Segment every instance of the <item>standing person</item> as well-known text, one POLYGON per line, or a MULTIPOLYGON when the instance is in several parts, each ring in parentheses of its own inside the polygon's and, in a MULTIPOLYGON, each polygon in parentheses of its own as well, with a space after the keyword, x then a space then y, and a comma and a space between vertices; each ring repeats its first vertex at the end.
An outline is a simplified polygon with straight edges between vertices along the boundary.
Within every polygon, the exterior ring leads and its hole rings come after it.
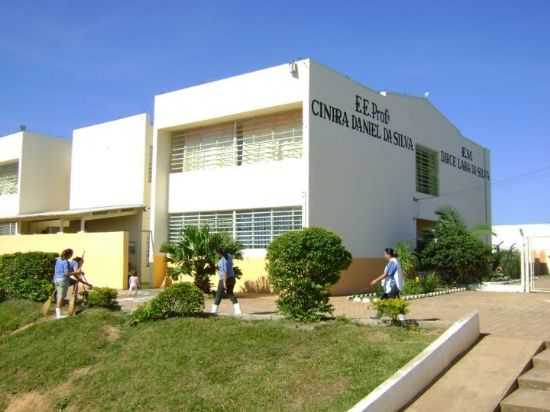
POLYGON ((70 285, 74 285, 75 283, 79 282, 90 288, 93 288, 93 286, 85 280, 84 281, 85 275, 83 271, 82 272, 82 267, 84 263, 84 259, 81 257, 74 257, 71 262, 71 266, 73 273, 75 273, 74 277, 70 277, 70 285))
POLYGON ((81 269, 74 271, 69 260, 73 255, 73 249, 66 249, 61 252, 60 257, 56 258, 53 280, 56 288, 56 319, 60 319, 66 317, 62 315, 61 309, 69 286, 69 280, 70 276, 79 274, 81 269))
POLYGON ((132 271, 130 275, 129 280, 129 293, 128 291, 129 296, 137 296, 138 294, 138 290, 140 287, 140 283, 138 274, 136 271, 132 271))
POLYGON ((222 248, 218 248, 216 252, 219 258, 217 265, 217 270, 219 277, 219 281, 214 302, 211 309, 211 313, 217 313, 221 301, 224 295, 230 299, 233 304, 234 312, 235 315, 241 315, 241 310, 237 299, 234 294, 233 290, 235 285, 235 277, 233 269, 233 260, 231 255, 222 248))
POLYGON ((383 282, 384 293, 381 299, 386 299, 399 298, 401 289, 403 288, 403 277, 401 268, 397 256, 392 248, 386 248, 384 251, 384 257, 388 262, 385 268, 384 273, 372 281, 370 285, 374 285, 382 280, 383 282))

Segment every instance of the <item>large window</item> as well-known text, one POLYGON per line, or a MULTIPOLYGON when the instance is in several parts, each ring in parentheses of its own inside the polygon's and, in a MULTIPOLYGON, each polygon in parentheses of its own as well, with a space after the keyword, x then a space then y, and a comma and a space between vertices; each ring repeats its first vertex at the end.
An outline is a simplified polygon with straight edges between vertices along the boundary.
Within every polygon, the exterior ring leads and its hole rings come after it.
POLYGON ((18 162, 0 165, 0 195, 4 195, 15 194, 18 192, 18 162))
POLYGON ((9 222, 5 223, 0 223, 0 236, 3 235, 14 235, 16 232, 16 223, 14 222, 9 222))
POLYGON ((203 169, 208 169, 247 164, 263 161, 281 160, 291 158, 300 158, 302 154, 302 118, 301 109, 287 112, 231 122, 186 131, 172 135, 172 141, 170 161, 170 172, 175 173, 203 169))
POLYGON ((437 152, 422 146, 416 145, 416 191, 421 193, 438 196, 439 192, 438 161, 438 154, 437 152))
POLYGON ((275 237, 292 230, 302 229, 302 207, 294 207, 229 211, 176 213, 169 215, 168 223, 169 227, 169 240, 175 242, 179 240, 183 228, 187 226, 203 226, 208 225, 213 232, 228 232, 238 240, 248 249, 261 249, 266 247, 275 237))

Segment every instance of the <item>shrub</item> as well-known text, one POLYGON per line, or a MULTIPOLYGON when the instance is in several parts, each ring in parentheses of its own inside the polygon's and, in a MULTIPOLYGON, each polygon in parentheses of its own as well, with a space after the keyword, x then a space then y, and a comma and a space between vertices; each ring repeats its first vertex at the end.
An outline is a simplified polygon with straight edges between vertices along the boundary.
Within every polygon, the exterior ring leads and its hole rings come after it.
POLYGON ((496 269, 500 268, 502 274, 509 278, 520 278, 521 274, 521 253, 513 248, 508 249, 510 250, 499 250, 493 254, 493 258, 495 262, 496 269))
POLYGON ((394 246, 394 250, 399 260, 403 273, 405 277, 413 277, 416 271, 418 260, 416 256, 407 243, 403 242, 399 242, 394 246))
POLYGON ((132 315, 132 319, 136 322, 141 322, 149 320, 162 319, 173 317, 181 317, 201 313, 204 307, 204 296, 202 291, 193 284, 187 282, 183 282, 172 285, 161 292, 154 298, 146 304, 137 308, 132 315))
POLYGON ((419 278, 406 278, 404 283, 404 287, 402 293, 404 295, 416 295, 424 293, 422 286, 420 282, 419 278))
POLYGON ((319 320, 323 315, 332 313, 332 306, 328 303, 329 299, 328 287, 337 282, 340 276, 340 272, 349 266, 352 258, 350 252, 343 246, 341 238, 332 232, 321 228, 308 228, 301 230, 289 232, 277 238, 268 246, 266 266, 270 280, 275 292, 279 294, 277 304, 280 311, 288 317, 298 320, 306 321, 319 320))
POLYGON ((464 284, 478 282, 490 271, 491 249, 468 230, 458 213, 451 209, 441 209, 437 212, 440 216, 429 235, 429 240, 421 254, 421 260, 425 268, 436 271, 443 282, 450 284, 464 284))
POLYGON ((111 309, 115 309, 119 308, 117 301, 118 293, 115 289, 104 287, 96 287, 89 292, 87 298, 87 302, 88 306, 93 307, 101 307, 111 309))
POLYGON ((435 273, 431 272, 433 273, 428 273, 421 276, 420 277, 420 283, 421 285, 422 293, 429 293, 433 292, 439 287, 441 282, 440 281, 439 276, 435 273))
POLYGON ((5 299, 6 301, 7 295, 4 289, 0 288, 0 303, 4 301, 5 299))
POLYGON ((52 278, 57 254, 53 253, 37 252, 27 252, 25 253, 6 254, 0 256, 0 288, 5 290, 6 295, 11 298, 26 299, 36 301, 46 301, 53 291, 53 287, 52 278))
MULTIPOLYGON (((187 226, 182 232, 181 239, 177 242, 162 244, 161 251, 167 254, 167 261, 173 265, 169 270, 170 275, 177 280, 180 275, 187 275, 193 277, 195 285, 205 293, 210 293, 210 277, 216 273, 216 264, 218 260, 216 253, 217 247, 223 247, 225 251, 233 256, 234 260, 242 259, 242 244, 234 240, 228 233, 212 233, 207 226, 198 227, 192 226, 187 226)), ((242 274, 239 268, 234 266, 235 277, 238 279, 242 274)))
POLYGON ((409 304, 405 300, 397 299, 382 299, 372 302, 375 308, 380 316, 385 316, 389 317, 394 324, 399 323, 398 319, 399 315, 404 315, 408 313, 409 309, 408 310, 409 304))

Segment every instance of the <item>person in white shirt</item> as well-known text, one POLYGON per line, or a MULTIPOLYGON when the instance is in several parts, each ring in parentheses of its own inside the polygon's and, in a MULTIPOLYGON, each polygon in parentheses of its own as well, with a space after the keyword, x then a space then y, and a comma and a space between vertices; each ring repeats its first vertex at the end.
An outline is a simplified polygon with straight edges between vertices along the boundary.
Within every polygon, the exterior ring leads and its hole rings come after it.
POLYGON ((128 294, 131 296, 137 296, 138 294, 138 290, 140 287, 140 283, 138 275, 136 271, 132 272, 129 278, 129 290, 128 294))

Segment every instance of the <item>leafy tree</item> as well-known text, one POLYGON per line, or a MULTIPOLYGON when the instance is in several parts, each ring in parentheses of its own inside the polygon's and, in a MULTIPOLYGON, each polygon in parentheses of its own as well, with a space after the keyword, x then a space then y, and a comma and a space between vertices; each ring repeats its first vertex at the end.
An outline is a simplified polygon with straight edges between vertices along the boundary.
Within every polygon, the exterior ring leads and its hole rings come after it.
MULTIPOLYGON (((234 239, 227 233, 212 233, 207 226, 198 227, 194 226, 188 226, 183 229, 181 238, 178 242, 172 243, 168 242, 161 246, 161 251, 167 254, 167 261, 171 264, 170 271, 171 276, 176 279, 181 275, 193 276, 194 284, 205 293, 210 293, 210 276, 215 275, 216 271, 216 263, 218 259, 216 252, 216 248, 223 247, 226 252, 232 255, 235 260, 242 259, 242 244, 234 239)), ((235 277, 240 277, 242 273, 238 267, 234 267, 235 277)))
POLYGON ((319 320, 323 315, 332 313, 333 308, 329 303, 329 295, 328 288, 339 280, 340 272, 348 267, 351 263, 352 258, 350 253, 344 246, 340 237, 334 233, 321 228, 308 228, 301 230, 288 232, 274 240, 268 247, 267 258, 267 271, 275 292, 279 294, 277 304, 280 311, 287 316, 294 319, 305 321, 319 320))
POLYGON ((424 267, 435 270, 443 282, 463 284, 481 281, 482 277, 486 275, 489 270, 491 254, 490 247, 478 238, 472 231, 468 229, 459 213, 455 210, 450 208, 441 208, 437 212, 439 219, 427 235, 428 242, 421 253, 421 260, 424 267))

